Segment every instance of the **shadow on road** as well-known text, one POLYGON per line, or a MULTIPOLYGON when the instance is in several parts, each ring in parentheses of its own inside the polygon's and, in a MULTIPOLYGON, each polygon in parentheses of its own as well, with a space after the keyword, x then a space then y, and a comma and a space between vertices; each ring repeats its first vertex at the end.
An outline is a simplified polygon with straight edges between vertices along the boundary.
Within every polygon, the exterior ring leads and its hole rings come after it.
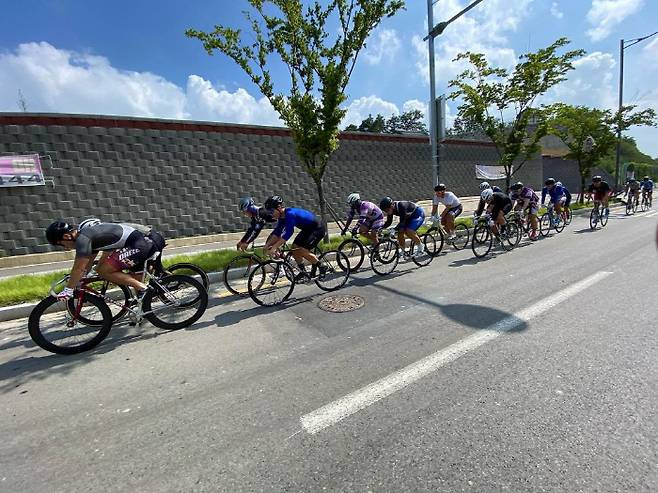
POLYGON ((593 229, 589 228, 584 228, 579 230, 575 230, 574 229, 573 234, 581 234, 592 233, 596 232, 596 231, 601 228, 593 229))

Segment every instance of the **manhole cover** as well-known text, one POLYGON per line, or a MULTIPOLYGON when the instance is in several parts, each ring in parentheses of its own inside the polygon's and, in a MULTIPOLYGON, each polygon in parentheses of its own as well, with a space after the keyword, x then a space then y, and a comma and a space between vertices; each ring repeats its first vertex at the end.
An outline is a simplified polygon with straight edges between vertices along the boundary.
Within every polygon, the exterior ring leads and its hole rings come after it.
POLYGON ((318 304, 320 309, 330 312, 338 313, 354 311, 363 307, 365 303, 364 298, 354 295, 339 295, 335 296, 329 296, 321 300, 318 304))

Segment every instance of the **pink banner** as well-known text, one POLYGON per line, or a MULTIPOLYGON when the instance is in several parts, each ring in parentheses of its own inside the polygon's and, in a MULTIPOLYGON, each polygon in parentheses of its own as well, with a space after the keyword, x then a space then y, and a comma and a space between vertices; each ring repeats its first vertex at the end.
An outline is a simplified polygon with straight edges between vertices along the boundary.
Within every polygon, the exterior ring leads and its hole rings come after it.
POLYGON ((0 187, 27 186, 44 185, 44 180, 39 155, 36 154, 32 155, 8 156, 0 156, 0 187))

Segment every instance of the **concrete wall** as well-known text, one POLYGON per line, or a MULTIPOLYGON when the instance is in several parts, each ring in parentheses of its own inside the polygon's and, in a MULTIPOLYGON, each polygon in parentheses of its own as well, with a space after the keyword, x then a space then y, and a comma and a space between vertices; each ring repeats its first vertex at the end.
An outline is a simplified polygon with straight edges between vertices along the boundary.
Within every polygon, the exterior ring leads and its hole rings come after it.
MULTIPOLYGON (((44 237, 44 228, 57 217, 76 222, 86 217, 95 216, 107 221, 130 221, 153 225, 170 238, 238 231, 245 227, 245 219, 238 214, 236 206, 239 196, 253 196, 260 202, 273 193, 283 196, 287 203, 319 211, 316 187, 298 162, 289 132, 281 128, 145 119, 77 115, 0 113, 0 155, 37 153, 52 156, 53 163, 44 162, 45 176, 52 184, 35 187, 0 188, 0 256, 52 251, 44 237)), ((328 202, 341 211, 348 192, 357 191, 374 201, 388 194, 396 199, 428 199, 432 195, 430 146, 426 136, 393 136, 353 133, 343 133, 339 150, 332 157, 325 179, 325 191, 328 202)), ((442 147, 441 180, 459 195, 474 195, 479 181, 474 178, 474 163, 495 164, 497 159, 493 148, 485 143, 447 141, 442 147)), ((519 178, 530 183, 541 182, 541 164, 534 161, 525 165, 519 178)))

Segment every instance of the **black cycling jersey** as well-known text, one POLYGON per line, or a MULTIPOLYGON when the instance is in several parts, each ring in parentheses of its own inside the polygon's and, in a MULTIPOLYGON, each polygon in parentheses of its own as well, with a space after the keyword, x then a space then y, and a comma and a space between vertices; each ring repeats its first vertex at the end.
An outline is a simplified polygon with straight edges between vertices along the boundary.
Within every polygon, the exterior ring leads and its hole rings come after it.
POLYGON ((588 189, 589 193, 596 193, 594 192, 602 193, 606 193, 610 191, 611 189, 609 185, 606 181, 601 181, 598 188, 593 186, 595 185, 591 184, 590 185, 588 189))
POLYGON ((266 223, 272 223, 276 222, 273 218, 270 212, 268 212, 264 207, 260 207, 255 216, 251 218, 251 222, 249 227, 245 234, 241 239, 241 243, 246 243, 248 244, 256 240, 266 223))
POLYGON ((392 223, 394 214, 400 217, 399 225, 403 227, 411 217, 418 207, 414 202, 408 201, 395 201, 393 204, 393 212, 390 216, 389 214, 383 227, 385 229, 389 227, 392 223))
MULTIPOLYGON (((480 216, 482 214, 485 207, 485 202, 480 198, 478 206, 475 213, 476 216, 480 216)), ((502 193, 502 189, 501 189, 497 186, 490 187, 494 193, 498 192, 502 193)))
POLYGON ((509 196, 501 192, 494 192, 490 204, 492 204, 494 208, 499 208, 501 209, 508 205, 512 205, 512 201, 509 196))
POLYGON ((100 251, 115 250, 124 247, 129 240, 133 240, 138 237, 143 237, 144 234, 128 224, 106 223, 101 223, 97 225, 87 227, 80 231, 75 241, 76 256, 83 257, 89 257, 100 251))

